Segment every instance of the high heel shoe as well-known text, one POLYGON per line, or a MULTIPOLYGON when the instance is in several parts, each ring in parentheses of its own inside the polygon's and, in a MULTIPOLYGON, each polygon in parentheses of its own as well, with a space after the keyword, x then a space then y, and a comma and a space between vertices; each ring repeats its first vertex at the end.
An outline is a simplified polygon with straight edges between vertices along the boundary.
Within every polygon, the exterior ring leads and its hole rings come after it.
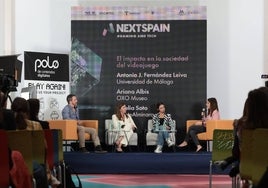
POLYGON ((196 151, 197 152, 199 152, 202 148, 202 146, 200 145, 198 145, 196 151))
POLYGON ((123 151, 120 145, 120 140, 117 140, 115 143, 115 152, 119 153, 123 153, 123 151))
POLYGON ((189 144, 185 141, 183 142, 179 145, 176 146, 178 147, 185 147, 189 144))
POLYGON ((117 153, 123 153, 123 152, 122 148, 117 147, 116 150, 117 153))

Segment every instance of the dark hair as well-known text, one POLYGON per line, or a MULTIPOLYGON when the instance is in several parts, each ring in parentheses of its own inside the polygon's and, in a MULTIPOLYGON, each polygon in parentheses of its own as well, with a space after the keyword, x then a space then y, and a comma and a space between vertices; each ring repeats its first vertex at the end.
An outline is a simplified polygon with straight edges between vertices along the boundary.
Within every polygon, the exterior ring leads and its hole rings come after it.
POLYGON ((156 109, 158 113, 159 111, 159 107, 162 105, 166 106, 165 105, 163 102, 158 102, 156 105, 156 109))
POLYGON ((19 130, 23 130, 27 128, 27 124, 25 120, 26 119, 28 118, 29 109, 29 105, 26 99, 20 97, 16 97, 12 103, 11 106, 12 111, 15 112, 15 121, 19 130))
POLYGON ((266 87, 261 87, 257 89, 255 89, 253 90, 248 93, 247 104, 247 113, 246 124, 246 128, 268 128, 268 88, 266 87))
MULTIPOLYGON (((241 134, 241 130, 243 129, 245 125, 245 121, 247 120, 248 112, 248 100, 247 98, 244 104, 243 113, 241 118, 240 118, 236 121, 237 125, 237 129, 239 134, 241 134)), ((235 121, 234 122, 235 124, 235 121)))
POLYGON ((38 116, 40 108, 40 103, 39 99, 33 98, 29 99, 27 101, 29 105, 29 119, 34 121, 38 121, 39 120, 38 116))
POLYGON ((2 122, 4 118, 3 115, 4 117, 3 113, 3 109, 5 108, 7 100, 7 95, 1 91, 0 92, 0 122, 2 122))
POLYGON ((216 110, 220 111, 219 110, 217 100, 216 98, 212 97, 213 98, 209 98, 207 99, 210 104, 210 109, 208 109, 208 115, 212 116, 212 113, 216 110))
POLYGON ((66 99, 68 104, 69 104, 69 103, 72 99, 72 98, 77 95, 72 94, 69 94, 66 99))
POLYGON ((243 113, 241 118, 244 118, 248 116, 248 100, 247 98, 244 104, 243 113))
POLYGON ((6 93, 3 93, 1 90, 0 92, 0 107, 1 109, 5 108, 8 97, 6 93))
MULTIPOLYGON (((115 112, 116 115, 119 120, 123 120, 121 119, 123 118, 120 112, 121 107, 127 104, 124 103, 122 102, 120 103, 119 103, 116 105, 115 112)), ((128 117, 128 115, 126 114, 127 119, 128 117)))

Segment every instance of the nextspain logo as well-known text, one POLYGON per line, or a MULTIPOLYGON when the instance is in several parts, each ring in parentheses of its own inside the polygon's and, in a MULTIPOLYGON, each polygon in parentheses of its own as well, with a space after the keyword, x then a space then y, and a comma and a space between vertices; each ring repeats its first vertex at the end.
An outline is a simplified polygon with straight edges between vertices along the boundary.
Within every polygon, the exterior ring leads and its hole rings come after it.
POLYGON ((106 36, 107 34, 107 32, 112 33, 112 34, 115 33, 115 29, 114 28, 113 23, 109 23, 108 27, 106 29, 105 27, 102 33, 103 36, 106 36))
POLYGON ((168 23, 119 23, 113 24, 115 23, 109 23, 108 27, 104 28, 104 29, 102 33, 103 36, 107 36, 108 33, 115 34, 133 34, 131 35, 140 34, 148 34, 161 33, 170 32, 170 24, 168 23))

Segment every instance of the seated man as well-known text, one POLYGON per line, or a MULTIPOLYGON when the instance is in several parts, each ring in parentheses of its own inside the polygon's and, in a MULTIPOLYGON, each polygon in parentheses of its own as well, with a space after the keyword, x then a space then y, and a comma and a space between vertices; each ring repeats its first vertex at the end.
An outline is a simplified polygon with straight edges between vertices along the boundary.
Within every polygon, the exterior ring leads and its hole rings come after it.
POLYGON ((95 152, 102 152, 100 153, 107 152, 102 150, 99 139, 98 134, 94 128, 86 127, 82 126, 80 123, 79 115, 79 111, 77 107, 77 101, 78 103, 77 97, 73 94, 69 94, 67 97, 67 99, 68 105, 65 106, 62 111, 62 115, 63 119, 70 119, 77 120, 77 127, 79 143, 80 151, 88 153, 89 152, 85 147, 85 133, 86 133, 90 134, 92 139, 94 143, 95 148, 95 152))

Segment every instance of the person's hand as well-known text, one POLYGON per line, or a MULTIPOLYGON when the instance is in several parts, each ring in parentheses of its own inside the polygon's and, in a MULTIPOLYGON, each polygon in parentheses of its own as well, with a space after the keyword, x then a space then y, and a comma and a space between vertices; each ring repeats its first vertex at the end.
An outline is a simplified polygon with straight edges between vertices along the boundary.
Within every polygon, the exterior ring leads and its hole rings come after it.
POLYGON ((77 120, 77 125, 81 125, 81 120, 77 120))
POLYGON ((198 121, 193 124, 195 125, 202 125, 202 121, 198 121))
POLYGON ((167 125, 166 128, 168 130, 172 129, 171 128, 171 126, 167 125))

